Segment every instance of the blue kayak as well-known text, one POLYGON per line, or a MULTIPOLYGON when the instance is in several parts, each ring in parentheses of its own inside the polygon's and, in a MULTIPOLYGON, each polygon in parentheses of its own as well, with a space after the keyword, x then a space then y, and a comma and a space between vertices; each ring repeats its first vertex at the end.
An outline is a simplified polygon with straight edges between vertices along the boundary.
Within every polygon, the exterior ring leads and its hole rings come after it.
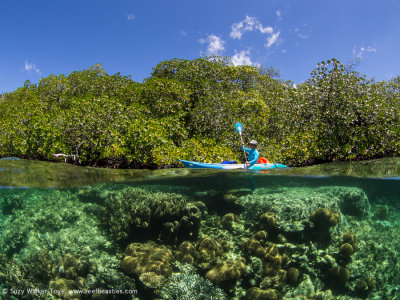
MULTIPOLYGON (((221 169, 227 170, 242 169, 248 169, 246 164, 234 164, 212 163, 205 163, 192 161, 180 160, 179 161, 183 163, 186 168, 200 168, 221 169)), ((279 168, 289 168, 285 165, 281 164, 268 163, 264 163, 266 164, 256 164, 249 168, 251 170, 265 170, 279 168)))

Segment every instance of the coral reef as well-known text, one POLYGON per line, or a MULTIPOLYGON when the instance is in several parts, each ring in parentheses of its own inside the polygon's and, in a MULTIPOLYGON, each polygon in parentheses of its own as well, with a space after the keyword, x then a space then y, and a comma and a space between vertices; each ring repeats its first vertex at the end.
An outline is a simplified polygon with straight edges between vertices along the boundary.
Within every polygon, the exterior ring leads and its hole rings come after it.
POLYGON ((307 226, 309 222, 309 217, 313 211, 319 208, 324 207, 328 209, 335 209, 340 214, 346 214, 360 216, 365 216, 369 214, 370 206, 368 199, 365 193, 362 189, 354 187, 324 186, 315 188, 309 187, 281 188, 272 190, 264 188, 256 189, 253 193, 239 197, 237 201, 242 207, 244 211, 240 217, 250 224, 256 224, 262 214, 266 212, 272 213, 279 218, 278 226, 279 230, 289 237, 294 237, 295 241, 299 243, 300 234, 307 226))
POLYGON ((370 204, 368 198, 366 194, 362 189, 354 187, 331 187, 325 194, 335 196, 339 198, 339 207, 342 214, 347 215, 359 217, 365 217, 370 214, 370 204))
MULTIPOLYGON (((97 270, 97 266, 86 257, 77 257, 71 254, 66 254, 58 264, 53 267, 52 272, 53 278, 50 280, 49 285, 50 291, 52 290, 57 292, 56 297, 60 297, 64 299, 80 299, 80 295, 71 293, 71 291, 81 289, 81 290, 93 287, 92 279, 96 277, 97 270), (61 294, 58 292, 62 291, 61 294)), ((94 284, 98 287, 101 286, 99 282, 94 284)))
POLYGON ((259 230, 261 231, 257 231, 254 235, 254 238, 260 241, 263 241, 267 239, 268 237, 268 232, 264 230, 259 230))
POLYGON ((355 290, 356 294, 357 294, 364 298, 373 290, 376 283, 376 281, 374 278, 370 277, 366 277, 359 280, 357 282, 355 286, 355 290))
POLYGON ((389 215, 389 211, 387 206, 385 205, 380 205, 376 207, 374 214, 374 218, 378 219, 379 220, 384 220, 388 219, 389 215))
POLYGON ((207 272, 206 277, 209 280, 214 283, 220 284, 229 281, 238 281, 247 270, 245 263, 245 260, 241 258, 231 262, 224 262, 218 265, 207 272))
POLYGON ((233 228, 235 223, 239 223, 240 221, 240 220, 236 215, 232 213, 228 213, 223 216, 221 220, 221 223, 223 227, 229 230, 232 230, 233 228))
POLYGON ((269 289, 265 290, 257 287, 253 287, 249 289, 246 294, 246 299, 251 300, 277 300, 282 299, 282 297, 277 291, 273 289, 269 289))
POLYGON ((352 246, 353 252, 354 252, 358 249, 358 245, 356 241, 356 238, 354 234, 350 232, 345 232, 343 235, 342 240, 342 244, 348 244, 352 246))
POLYGON ((196 251, 194 245, 191 243, 187 241, 186 241, 182 243, 181 243, 177 250, 174 254, 175 255, 175 259, 181 262, 186 263, 193 264, 195 260, 196 255, 196 251))
POLYGON ((330 229, 334 227, 339 223, 341 219, 340 215, 337 210, 333 209, 325 208, 318 208, 312 212, 310 216, 310 220, 314 225, 312 233, 311 231, 312 236, 311 238, 315 240, 322 246, 322 245, 326 247, 331 241, 331 234, 330 229))
POLYGON ((353 254, 355 250, 354 250, 353 246, 348 243, 342 243, 344 244, 340 245, 339 252, 340 255, 344 257, 349 257, 353 254))
POLYGON ((154 238, 160 241, 174 243, 180 240, 191 239, 195 239, 198 233, 201 217, 201 213, 197 206, 192 204, 188 203, 186 197, 180 194, 161 192, 151 192, 142 188, 127 187, 117 192, 109 193, 105 200, 105 208, 104 221, 108 223, 110 231, 117 240, 124 240, 133 235, 137 238, 142 235, 144 239, 154 238))
MULTIPOLYGON (((244 189, 206 190, 195 181, 185 186, 179 181, 176 188, 171 184, 132 184, 88 186, 75 189, 0 191, 1 218, 0 231, 0 275, 1 287, 30 286, 46 289, 63 290, 94 288, 138 289, 139 293, 134 299, 300 299, 395 299, 399 293, 400 275, 398 269, 400 243, 398 239, 399 213, 389 203, 396 203, 393 199, 385 201, 379 198, 379 205, 361 187, 325 186, 318 182, 315 187, 296 184, 292 187, 285 187, 281 184, 268 184, 251 192, 244 189), (376 214, 371 214, 370 201, 374 210, 376 214)), ((72 296, 46 294, 42 299, 67 298, 72 296)))
MULTIPOLYGON (((85 278, 85 288, 108 288, 135 289, 135 282, 123 274, 119 269, 118 259, 115 255, 117 249, 110 236, 102 227, 99 218, 99 212, 103 211, 100 205, 91 201, 81 202, 76 194, 80 189, 59 190, 55 189, 26 189, 21 190, 10 191, 23 200, 23 209, 13 209, 9 215, 3 217, 3 222, 0 222, 0 247, 5 254, 4 261, 9 261, 8 265, 0 265, 0 277, 6 288, 15 287, 31 287, 48 290, 50 281, 57 281, 57 277, 63 279, 57 283, 72 279, 65 278, 66 274, 84 274, 86 266, 85 260, 100 267, 95 274, 88 273, 85 277, 79 276, 74 278, 85 278), (72 253, 78 258, 78 265, 72 269, 66 270, 61 262, 66 253, 72 253), (56 266, 60 267, 57 274, 52 272, 56 266), (13 276, 8 272, 14 272, 13 276)), ((54 296, 47 294, 42 294, 43 299, 54 296)), ((78 279, 78 283, 82 283, 82 279, 78 279)))
POLYGON ((206 300, 210 299, 221 300, 228 299, 227 295, 219 288, 203 277, 197 274, 196 270, 192 265, 177 263, 175 265, 179 272, 174 272, 160 291, 159 296, 162 299, 170 299, 191 300, 195 299, 202 300, 206 300))
POLYGON ((341 219, 339 214, 336 210, 332 209, 324 208, 318 208, 311 213, 310 219, 319 230, 325 231, 335 226, 339 223, 341 219))
POLYGON ((152 242, 146 243, 132 243, 126 248, 125 253, 126 255, 121 263, 121 267, 124 273, 128 275, 136 275, 138 276, 144 273, 152 272, 158 275, 166 277, 170 276, 172 272, 170 265, 173 257, 172 252, 167 247, 158 245, 152 242))
POLYGON ((260 216, 259 220, 263 227, 268 231, 270 231, 276 228, 277 226, 277 220, 275 214, 271 212, 266 212, 260 216))
POLYGON ((295 284, 298 283, 300 276, 300 270, 297 268, 292 267, 290 268, 289 268, 286 274, 286 278, 287 282, 291 284, 295 284))
POLYGON ((198 266, 203 269, 208 269, 213 263, 215 258, 222 255, 224 251, 222 246, 215 240, 212 238, 208 236, 204 236, 198 243, 196 248, 198 255, 198 262, 199 260, 198 266))
POLYGON ((22 197, 19 195, 9 195, 8 197, 4 197, 3 201, 0 202, 1 204, 1 211, 3 215, 9 215, 16 211, 17 211, 23 208, 23 197, 22 197))
POLYGON ((96 275, 97 271, 97 267, 95 263, 90 262, 88 258, 83 256, 84 257, 77 257, 71 254, 67 254, 62 258, 61 262, 53 267, 52 273, 55 278, 62 277, 68 279, 75 279, 78 277, 85 277, 90 274, 96 275))
POLYGON ((265 249, 264 248, 258 240, 254 239, 247 239, 243 242, 242 247, 242 249, 246 252, 248 252, 251 256, 255 256, 261 258, 263 258, 265 249))
POLYGON ((346 268, 348 267, 338 266, 336 266, 329 270, 328 276, 329 284, 332 286, 344 285, 350 277, 350 269, 346 268))

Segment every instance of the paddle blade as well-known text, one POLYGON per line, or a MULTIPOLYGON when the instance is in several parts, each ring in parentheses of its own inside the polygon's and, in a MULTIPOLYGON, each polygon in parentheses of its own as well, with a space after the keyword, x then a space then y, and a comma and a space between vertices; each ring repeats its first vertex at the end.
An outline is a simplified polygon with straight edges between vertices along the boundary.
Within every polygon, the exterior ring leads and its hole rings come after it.
POLYGON ((242 130, 242 124, 240 123, 236 123, 235 126, 236 131, 240 134, 241 134, 242 130))

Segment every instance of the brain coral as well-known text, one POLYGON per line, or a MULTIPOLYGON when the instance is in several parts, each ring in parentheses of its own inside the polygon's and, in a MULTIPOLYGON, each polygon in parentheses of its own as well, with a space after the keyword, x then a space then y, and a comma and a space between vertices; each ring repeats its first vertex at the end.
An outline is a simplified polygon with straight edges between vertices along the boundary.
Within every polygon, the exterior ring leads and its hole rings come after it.
POLYGON ((135 275, 139 276, 145 273, 151 272, 157 275, 161 275, 165 277, 170 276, 172 272, 171 270, 170 263, 173 257, 171 252, 168 248, 164 246, 160 246, 154 243, 133 243, 128 246, 125 251, 126 255, 122 262, 121 266, 124 273, 128 275, 135 275))
POLYGON ((204 236, 199 242, 196 248, 199 256, 199 260, 200 262, 199 266, 203 268, 207 268, 212 261, 218 256, 220 256, 224 253, 223 248, 217 241, 208 236, 204 236))
POLYGON ((222 217, 221 222, 222 226, 227 229, 232 229, 234 225, 235 222, 240 222, 240 221, 237 216, 236 217, 233 213, 230 213, 226 214, 222 217))
POLYGON ((262 258, 264 266, 264 271, 266 275, 274 275, 281 271, 281 267, 283 262, 283 257, 279 254, 278 249, 276 245, 272 244, 264 249, 264 257, 262 258))
POLYGON ((260 231, 259 231, 254 234, 254 238, 261 241, 264 240, 266 240, 268 238, 268 234, 267 231, 263 230, 262 230, 260 231))
POLYGON ((269 230, 273 229, 277 226, 277 222, 275 214, 271 212, 267 212, 263 214, 262 214, 259 219, 261 223, 264 227, 265 229, 269 230))
POLYGON ((88 288, 86 284, 89 277, 95 275, 97 271, 97 267, 96 264, 90 262, 88 258, 83 256, 79 258, 71 254, 66 254, 61 260, 58 264, 54 266, 52 272, 53 278, 54 279, 50 280, 49 287, 56 291, 64 291, 65 293, 63 296, 64 299, 81 299, 79 298, 74 298, 78 295, 70 295, 68 291, 72 289, 83 289, 88 288))
POLYGON ((318 208, 311 213, 310 219, 318 228, 323 229, 327 229, 335 226, 339 223, 341 219, 339 214, 336 210, 332 209, 324 208, 318 208))
POLYGON ((253 256, 260 257, 258 258, 263 258, 265 249, 264 248, 258 240, 254 239, 246 239, 243 243, 242 248, 248 253, 253 256))
POLYGON ((195 255, 196 257, 196 252, 195 248, 191 242, 185 241, 180 245, 175 253, 175 257, 179 262, 183 262, 187 263, 192 264, 194 263, 195 255))
POLYGON ((70 290, 75 290, 79 288, 79 287, 75 282, 74 280, 63 278, 58 278, 51 280, 49 284, 50 289, 54 291, 61 291, 64 293, 59 295, 64 299, 81 299, 79 295, 74 295, 70 298, 70 290))
POLYGON ((345 232, 343 236, 343 240, 342 244, 347 243, 351 245, 354 251, 356 251, 358 248, 357 241, 356 243, 356 238, 354 234, 350 232, 345 232))
POLYGON ((242 275, 247 271, 246 266, 244 262, 245 260, 241 258, 236 260, 232 262, 224 262, 218 265, 207 272, 206 277, 209 280, 214 283, 219 284, 223 282, 230 281, 236 281, 240 279, 242 275))
POLYGON ((271 289, 264 290, 257 287, 253 287, 249 289, 246 294, 246 299, 251 300, 278 300, 282 298, 278 291, 271 289))
POLYGON ((335 227, 339 223, 341 219, 340 215, 337 210, 333 209, 325 208, 318 208, 313 211, 310 217, 310 221, 314 224, 313 230, 309 233, 312 233, 310 237, 316 241, 321 245, 327 246, 331 241, 331 235, 330 228, 335 227))

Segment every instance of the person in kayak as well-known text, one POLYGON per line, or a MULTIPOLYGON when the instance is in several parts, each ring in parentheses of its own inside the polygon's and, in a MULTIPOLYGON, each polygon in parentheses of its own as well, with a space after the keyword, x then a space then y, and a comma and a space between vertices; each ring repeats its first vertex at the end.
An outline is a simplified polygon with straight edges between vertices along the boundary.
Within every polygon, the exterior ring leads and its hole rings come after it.
POLYGON ((247 164, 248 164, 248 168, 252 167, 253 165, 257 163, 259 157, 259 153, 257 149, 256 148, 258 144, 258 142, 254 140, 252 140, 249 142, 250 148, 248 148, 244 147, 244 143, 242 140, 241 144, 241 148, 242 152, 244 150, 247 154, 248 152, 248 161, 244 162, 247 164))

